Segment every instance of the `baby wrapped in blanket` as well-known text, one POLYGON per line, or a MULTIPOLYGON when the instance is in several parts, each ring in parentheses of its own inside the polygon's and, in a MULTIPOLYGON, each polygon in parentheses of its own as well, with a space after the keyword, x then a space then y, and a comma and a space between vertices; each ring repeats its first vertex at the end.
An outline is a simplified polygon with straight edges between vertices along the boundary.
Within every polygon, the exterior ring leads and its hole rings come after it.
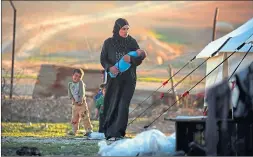
MULTIPOLYGON (((131 63, 126 61, 124 57, 124 56, 114 65, 119 71, 120 72, 124 72, 128 70, 131 66, 131 63)), ((133 57, 136 57, 143 56, 143 59, 146 55, 146 54, 143 50, 139 49, 135 51, 131 51, 127 54, 125 54, 133 57)), ((108 72, 111 77, 111 78, 115 78, 117 75, 117 74, 115 75, 110 72, 108 72)))

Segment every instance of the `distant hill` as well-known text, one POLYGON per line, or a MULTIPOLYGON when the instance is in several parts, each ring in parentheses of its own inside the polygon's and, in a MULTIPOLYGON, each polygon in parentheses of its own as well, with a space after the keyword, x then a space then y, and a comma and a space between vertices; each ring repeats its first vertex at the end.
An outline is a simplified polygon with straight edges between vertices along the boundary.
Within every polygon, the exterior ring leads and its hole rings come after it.
MULTIPOLYGON (((18 13, 16 36, 16 63, 20 62, 21 67, 25 67, 22 63, 28 63, 35 66, 46 63, 71 66, 83 66, 101 68, 99 61, 99 57, 102 45, 104 40, 112 35, 112 30, 115 19, 119 17, 126 17, 131 25, 130 34, 136 38, 140 46, 148 52, 148 58, 139 69, 151 69, 155 67, 165 68, 170 63, 177 69, 199 52, 211 39, 213 14, 215 7, 219 7, 220 10, 217 27, 217 38, 236 28, 253 16, 253 12, 252 8, 253 2, 231 2, 210 2, 187 2, 167 1, 157 2, 153 1, 147 2, 97 2, 80 1, 74 2, 53 2, 46 1, 42 2, 30 1, 14 1, 18 13)), ((2 7, 2 59, 7 63, 3 65, 9 66, 8 62, 10 61, 12 48, 12 11, 9 2, 3 0, 2 7)))

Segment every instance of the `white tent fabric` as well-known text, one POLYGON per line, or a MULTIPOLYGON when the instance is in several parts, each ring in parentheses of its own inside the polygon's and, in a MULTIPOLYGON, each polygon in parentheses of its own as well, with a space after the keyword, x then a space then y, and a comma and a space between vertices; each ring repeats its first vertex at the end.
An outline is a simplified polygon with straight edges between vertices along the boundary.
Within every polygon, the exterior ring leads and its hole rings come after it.
POLYGON ((253 36, 252 36, 245 42, 248 43, 252 43, 253 45, 253 36))
MULTIPOLYGON (((216 84, 222 81, 223 77, 223 67, 221 64, 217 69, 212 72, 206 79, 206 87, 216 84)), ((235 53, 235 54, 231 56, 228 60, 228 76, 232 76, 231 75, 241 60, 245 54, 243 53, 235 53)), ((208 60, 206 67, 206 75, 225 59, 223 54, 222 52, 219 56, 213 57, 208 60)), ((237 71, 241 71, 239 70, 242 69, 248 66, 253 60, 253 53, 248 53, 248 54, 244 59, 240 66, 238 67, 237 71)), ((232 53, 227 53, 227 57, 228 56, 232 53)), ((253 48, 251 48, 251 51, 253 51, 253 48)))
MULTIPOLYGON (((232 37, 223 48, 224 51, 219 51, 222 52, 230 52, 236 50, 233 48, 237 47, 236 48, 251 37, 252 39, 253 27, 253 18, 235 30, 224 36, 208 44, 196 57, 197 58, 205 58, 210 56, 216 51, 231 37, 232 37), (232 39, 236 37, 238 38, 234 39, 232 39), (229 47, 229 44, 231 46, 233 47, 229 47), (229 50, 231 51, 226 51, 229 50)), ((242 50, 241 52, 243 52, 242 50)))
MULTIPOLYGON (((208 76, 206 78, 205 88, 207 89, 212 86, 219 83, 223 80, 224 77, 223 64, 222 64, 208 76)), ((235 53, 235 54, 231 56, 228 60, 228 77, 230 77, 241 60, 245 54, 246 53, 235 53)), ((212 70, 219 64, 224 60, 224 53, 220 53, 220 55, 215 57, 210 58, 207 62, 206 67, 206 74, 207 74, 212 70)), ((249 53, 248 54, 240 65, 236 71, 237 72, 245 68, 250 65, 251 62, 253 62, 253 53, 249 53)), ((236 94, 237 90, 238 89, 234 89, 232 95, 234 96, 231 98, 235 99, 231 101, 235 102, 238 96, 237 95, 239 94, 236 94)), ((232 53, 227 53, 227 57, 228 56, 232 53)), ((206 102, 203 106, 207 106, 206 102)), ((253 48, 251 48, 251 52, 253 51, 253 48)), ((233 103, 234 106, 235 103, 233 103)))
MULTIPOLYGON (((196 58, 205 58, 209 57, 216 51, 225 43, 225 44, 214 57, 210 58, 207 62, 206 67, 206 74, 207 74, 212 70, 240 46, 241 44, 246 43, 241 49, 234 54, 225 62, 221 65, 207 77, 206 78, 206 83, 205 88, 208 89, 209 87, 219 83, 226 77, 230 77, 241 60, 245 54, 245 53, 249 51, 248 55, 244 58, 243 62, 242 62, 237 70, 236 69, 237 72, 246 67, 252 62, 253 62, 253 48, 250 49, 253 43, 252 41, 253 37, 253 18, 235 30, 228 34, 210 43, 198 54, 196 58)), ((236 87, 232 93, 232 104, 235 105, 236 100, 238 96, 238 92, 236 87)), ((206 102, 203 106, 207 106, 206 102)))
MULTIPOLYGON (((239 46, 245 42, 246 40, 246 43, 248 39, 253 36, 253 26, 252 29, 249 30, 237 36, 230 39, 219 51, 220 52, 234 52, 238 47, 239 46)), ((244 46, 236 52, 247 52, 250 47, 250 44, 247 44, 244 46)))

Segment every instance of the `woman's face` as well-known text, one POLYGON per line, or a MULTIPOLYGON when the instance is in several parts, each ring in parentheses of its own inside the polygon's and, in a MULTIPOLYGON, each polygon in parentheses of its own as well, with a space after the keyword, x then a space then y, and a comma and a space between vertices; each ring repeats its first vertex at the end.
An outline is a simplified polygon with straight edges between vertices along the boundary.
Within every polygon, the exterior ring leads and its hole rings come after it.
POLYGON ((126 25, 124 26, 120 29, 119 34, 121 37, 126 38, 128 35, 129 25, 126 25))

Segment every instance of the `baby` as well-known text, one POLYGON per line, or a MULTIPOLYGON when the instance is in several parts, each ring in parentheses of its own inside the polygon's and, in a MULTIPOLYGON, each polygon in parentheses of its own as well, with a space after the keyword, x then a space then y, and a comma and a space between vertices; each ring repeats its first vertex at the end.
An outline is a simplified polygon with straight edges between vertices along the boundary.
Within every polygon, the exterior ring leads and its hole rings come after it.
MULTIPOLYGON (((145 51, 140 49, 135 50, 137 51, 131 51, 120 59, 114 66, 121 72, 123 72, 127 71, 130 67, 132 62, 131 61, 131 57, 133 57, 137 59, 137 57, 139 61, 140 59, 140 62, 147 56, 145 51)), ((112 78, 114 78, 118 75, 115 75, 110 72, 109 73, 112 78)))

